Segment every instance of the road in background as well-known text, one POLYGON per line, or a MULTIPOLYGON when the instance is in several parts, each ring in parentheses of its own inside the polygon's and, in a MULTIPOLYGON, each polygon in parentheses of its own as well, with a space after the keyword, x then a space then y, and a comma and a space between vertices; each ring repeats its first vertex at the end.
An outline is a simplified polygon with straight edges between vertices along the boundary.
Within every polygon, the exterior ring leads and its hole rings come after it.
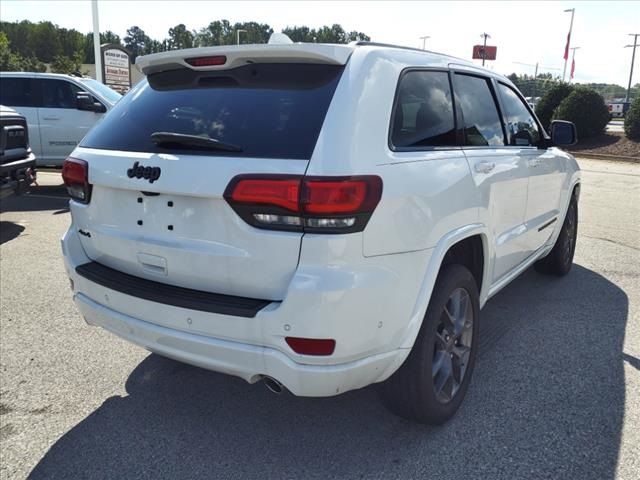
POLYGON ((640 165, 584 160, 578 246, 574 270, 561 280, 529 271, 490 301, 482 313, 480 354, 469 393, 460 411, 447 425, 437 428, 411 424, 386 412, 372 387, 323 400, 271 395, 262 384, 248 385, 242 380, 198 369, 153 355, 102 330, 86 326, 74 308, 61 257, 59 239, 70 220, 58 173, 42 173, 33 195, 3 202, 0 217, 0 403, 0 478, 26 478, 220 478, 231 479, 300 478, 461 479, 490 478, 637 479, 640 466, 640 165))

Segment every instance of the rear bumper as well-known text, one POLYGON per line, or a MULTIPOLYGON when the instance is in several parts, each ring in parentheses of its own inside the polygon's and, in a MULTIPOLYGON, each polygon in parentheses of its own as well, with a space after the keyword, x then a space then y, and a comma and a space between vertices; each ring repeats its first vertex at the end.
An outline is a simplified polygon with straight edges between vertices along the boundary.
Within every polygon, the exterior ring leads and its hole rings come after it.
POLYGON ((400 350, 372 356, 356 361, 343 364, 322 366, 298 364, 276 349, 217 339, 179 331, 163 327, 122 314, 99 304, 80 293, 74 296, 74 301, 88 324, 100 326, 114 334, 151 351, 170 358, 207 369, 240 377, 251 383, 258 381, 265 375, 275 378, 294 394, 300 396, 330 396, 366 386, 379 380, 389 369, 402 363, 407 352, 400 350))
POLYGON ((82 247, 76 228, 73 223, 61 241, 67 273, 73 283, 75 302, 88 324, 100 326, 132 342, 159 354, 208 369, 241 377, 252 383, 267 375, 274 378, 295 394, 301 396, 330 396, 385 380, 401 365, 410 350, 403 347, 423 274, 419 264, 429 262, 431 251, 384 256, 369 259, 362 257, 362 238, 356 234, 330 240, 316 236, 304 245, 300 264, 290 282, 286 296, 281 302, 271 302, 250 318, 196 310, 142 298, 120 288, 97 283, 77 273, 77 266, 91 262, 82 247), (292 351, 285 341, 285 336, 336 339, 336 349, 331 356, 300 355, 292 351), (344 255, 349 261, 326 266, 332 250, 344 255))

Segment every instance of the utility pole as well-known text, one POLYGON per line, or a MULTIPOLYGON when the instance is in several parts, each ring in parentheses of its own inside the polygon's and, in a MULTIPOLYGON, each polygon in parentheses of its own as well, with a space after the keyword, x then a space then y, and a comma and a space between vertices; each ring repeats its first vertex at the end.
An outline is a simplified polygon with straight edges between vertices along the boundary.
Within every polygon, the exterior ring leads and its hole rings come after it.
POLYGON ((487 38, 491 38, 491 37, 488 33, 485 33, 481 34, 481 37, 484 37, 483 49, 482 56, 482 66, 485 66, 486 52, 486 48, 487 38))
POLYGON ((570 75, 569 83, 571 83, 573 76, 574 71, 573 71, 575 64, 575 52, 576 50, 582 48, 580 47, 571 47, 570 50, 572 50, 572 65, 570 75))
POLYGON ((632 52, 632 56, 630 72, 628 87, 626 97, 626 103, 628 103, 630 99, 630 92, 632 81, 633 70, 634 66, 635 56, 636 47, 638 46, 637 39, 640 34, 628 34, 634 37, 633 45, 628 45, 624 48, 632 47, 633 48, 632 52))
POLYGON ((570 47, 571 36, 572 32, 572 28, 574 19, 575 9, 571 8, 573 9, 568 9, 563 11, 566 12, 571 12, 571 17, 569 33, 567 38, 567 42, 565 50, 565 58, 562 81, 564 82, 565 80, 566 70, 568 59, 568 51, 570 47))
POLYGON ((99 83, 105 81, 102 77, 102 63, 100 43, 99 21, 98 12, 98 7, 97 0, 92 0, 91 4, 92 6, 93 30, 93 38, 95 63, 96 79, 99 83))
POLYGON ((426 48, 426 40, 432 38, 429 36, 420 36, 422 37, 418 37, 423 41, 422 49, 425 50, 426 48))
POLYGON ((237 45, 241 44, 240 43, 240 33, 242 32, 247 33, 247 30, 242 29, 238 29, 236 30, 237 38, 237 45))

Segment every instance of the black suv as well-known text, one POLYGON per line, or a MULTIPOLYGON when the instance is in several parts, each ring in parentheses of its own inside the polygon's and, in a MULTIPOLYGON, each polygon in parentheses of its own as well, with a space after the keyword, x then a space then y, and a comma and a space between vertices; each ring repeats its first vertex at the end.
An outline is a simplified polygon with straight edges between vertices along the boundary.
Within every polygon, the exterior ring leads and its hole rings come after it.
POLYGON ((35 165, 35 157, 29 145, 28 132, 26 120, 23 116, 11 109, 0 105, 0 198, 4 198, 14 194, 24 193, 35 180, 36 176, 35 165))

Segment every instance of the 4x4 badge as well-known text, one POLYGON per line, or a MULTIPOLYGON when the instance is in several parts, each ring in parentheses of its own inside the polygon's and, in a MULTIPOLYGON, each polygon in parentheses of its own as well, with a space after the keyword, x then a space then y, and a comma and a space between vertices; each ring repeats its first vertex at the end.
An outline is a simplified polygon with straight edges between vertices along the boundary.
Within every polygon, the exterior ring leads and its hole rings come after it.
POLYGON ((143 178, 148 179, 151 184, 160 177, 161 173, 160 167, 147 167, 139 165, 139 161, 136 161, 131 168, 127 169, 127 176, 130 178, 134 178, 134 177, 139 179, 143 178))

